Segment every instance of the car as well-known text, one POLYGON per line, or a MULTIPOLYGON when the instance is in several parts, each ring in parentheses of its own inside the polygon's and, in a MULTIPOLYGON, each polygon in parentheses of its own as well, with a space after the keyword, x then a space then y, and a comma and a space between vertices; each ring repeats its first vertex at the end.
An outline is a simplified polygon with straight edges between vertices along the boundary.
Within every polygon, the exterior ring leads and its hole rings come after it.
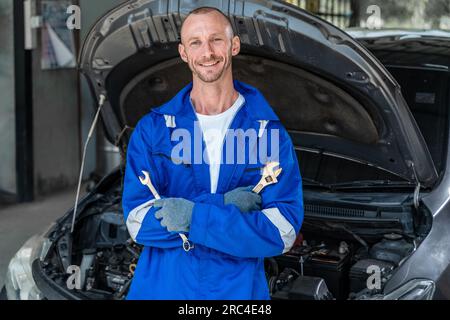
MULTIPOLYGON (((261 90, 289 132, 295 147, 302 175, 305 219, 298 238, 290 251, 278 257, 268 257, 265 264, 268 286, 273 300, 306 299, 410 300, 450 299, 450 240, 449 101, 450 33, 400 30, 343 30, 295 6, 283 2, 250 0, 218 2, 207 0, 193 2, 185 1, 140 0, 126 2, 101 17, 86 38, 79 60, 79 66, 89 83, 93 95, 99 101, 105 96, 101 117, 107 138, 125 153, 128 140, 137 121, 151 110, 170 99, 192 79, 189 69, 179 58, 177 49, 181 20, 192 10, 200 6, 216 6, 230 16, 234 28, 242 42, 242 52, 233 61, 234 77, 261 90)), ((9 263, 6 287, 8 299, 125 299, 142 246, 132 242, 124 223, 121 203, 124 169, 123 165, 106 176, 79 202, 72 233, 73 208, 58 220, 43 234, 30 239, 9 263)))

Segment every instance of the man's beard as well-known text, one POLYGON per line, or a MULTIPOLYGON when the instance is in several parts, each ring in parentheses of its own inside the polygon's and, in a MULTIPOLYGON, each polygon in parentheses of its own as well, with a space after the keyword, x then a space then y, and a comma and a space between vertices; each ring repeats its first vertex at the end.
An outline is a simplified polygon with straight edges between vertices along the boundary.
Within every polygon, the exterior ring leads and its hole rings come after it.
MULTIPOLYGON (((202 81, 206 83, 212 83, 220 79, 224 73, 229 67, 231 63, 231 51, 228 59, 226 59, 225 63, 222 68, 219 72, 213 73, 201 72, 201 71, 197 69, 197 67, 193 61, 189 61, 189 66, 193 74, 194 74, 202 81)), ((212 62, 213 61, 221 61, 218 63, 223 63, 222 59, 219 60, 217 57, 213 56, 212 62)))

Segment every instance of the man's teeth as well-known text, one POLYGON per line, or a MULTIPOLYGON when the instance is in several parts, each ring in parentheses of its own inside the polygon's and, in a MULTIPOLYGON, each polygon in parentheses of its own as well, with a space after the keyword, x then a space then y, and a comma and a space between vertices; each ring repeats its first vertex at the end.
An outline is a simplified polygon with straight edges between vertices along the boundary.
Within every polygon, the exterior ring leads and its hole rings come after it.
POLYGON ((207 64, 202 64, 202 66, 204 66, 209 67, 217 64, 218 62, 218 61, 213 63, 207 64))

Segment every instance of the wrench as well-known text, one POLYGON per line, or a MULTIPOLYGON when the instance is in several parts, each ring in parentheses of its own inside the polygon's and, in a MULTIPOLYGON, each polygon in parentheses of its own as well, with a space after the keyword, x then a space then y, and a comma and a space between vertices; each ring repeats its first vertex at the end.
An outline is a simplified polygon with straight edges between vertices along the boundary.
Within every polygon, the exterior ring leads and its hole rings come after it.
MULTIPOLYGON (((153 195, 155 199, 161 199, 160 195, 158 193, 153 185, 153 184, 150 177, 150 173, 146 171, 141 171, 144 175, 144 177, 139 176, 139 179, 142 185, 146 185, 149 189, 150 191, 153 195)), ((189 252, 190 250, 194 248, 194 245, 190 243, 186 235, 179 233, 179 235, 181 238, 183 242, 183 246, 182 246, 185 252, 189 252)))
POLYGON ((252 191, 258 194, 266 187, 270 185, 278 183, 277 177, 281 174, 282 170, 282 169, 279 162, 270 162, 266 164, 266 165, 263 169, 262 177, 258 184, 254 187, 252 191), (274 169, 278 167, 278 169, 274 169))
POLYGON ((139 179, 142 185, 146 185, 150 190, 150 191, 153 195, 155 199, 161 199, 161 198, 153 185, 151 180, 149 172, 145 171, 141 171, 144 175, 144 177, 139 176, 139 179))

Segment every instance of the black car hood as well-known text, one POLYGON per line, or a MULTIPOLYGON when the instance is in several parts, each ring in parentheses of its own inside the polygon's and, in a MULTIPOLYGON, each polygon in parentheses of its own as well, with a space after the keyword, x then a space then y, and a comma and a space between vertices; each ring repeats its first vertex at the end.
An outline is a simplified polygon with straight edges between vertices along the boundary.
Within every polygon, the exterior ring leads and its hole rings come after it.
POLYGON ((314 152, 328 153, 384 169, 408 180, 430 186, 437 180, 437 174, 423 138, 401 94, 398 84, 377 59, 347 34, 334 26, 292 5, 276 1, 185 1, 135 0, 126 2, 100 18, 85 40, 78 63, 96 98, 105 93, 108 98, 101 112, 108 139, 115 144, 126 145, 132 130, 140 117, 169 100, 181 89, 191 81, 190 71, 178 56, 178 47, 181 22, 191 10, 201 6, 217 7, 230 16, 235 32, 240 36, 242 45, 241 54, 233 60, 234 78, 259 88, 291 134, 294 144, 314 152))

